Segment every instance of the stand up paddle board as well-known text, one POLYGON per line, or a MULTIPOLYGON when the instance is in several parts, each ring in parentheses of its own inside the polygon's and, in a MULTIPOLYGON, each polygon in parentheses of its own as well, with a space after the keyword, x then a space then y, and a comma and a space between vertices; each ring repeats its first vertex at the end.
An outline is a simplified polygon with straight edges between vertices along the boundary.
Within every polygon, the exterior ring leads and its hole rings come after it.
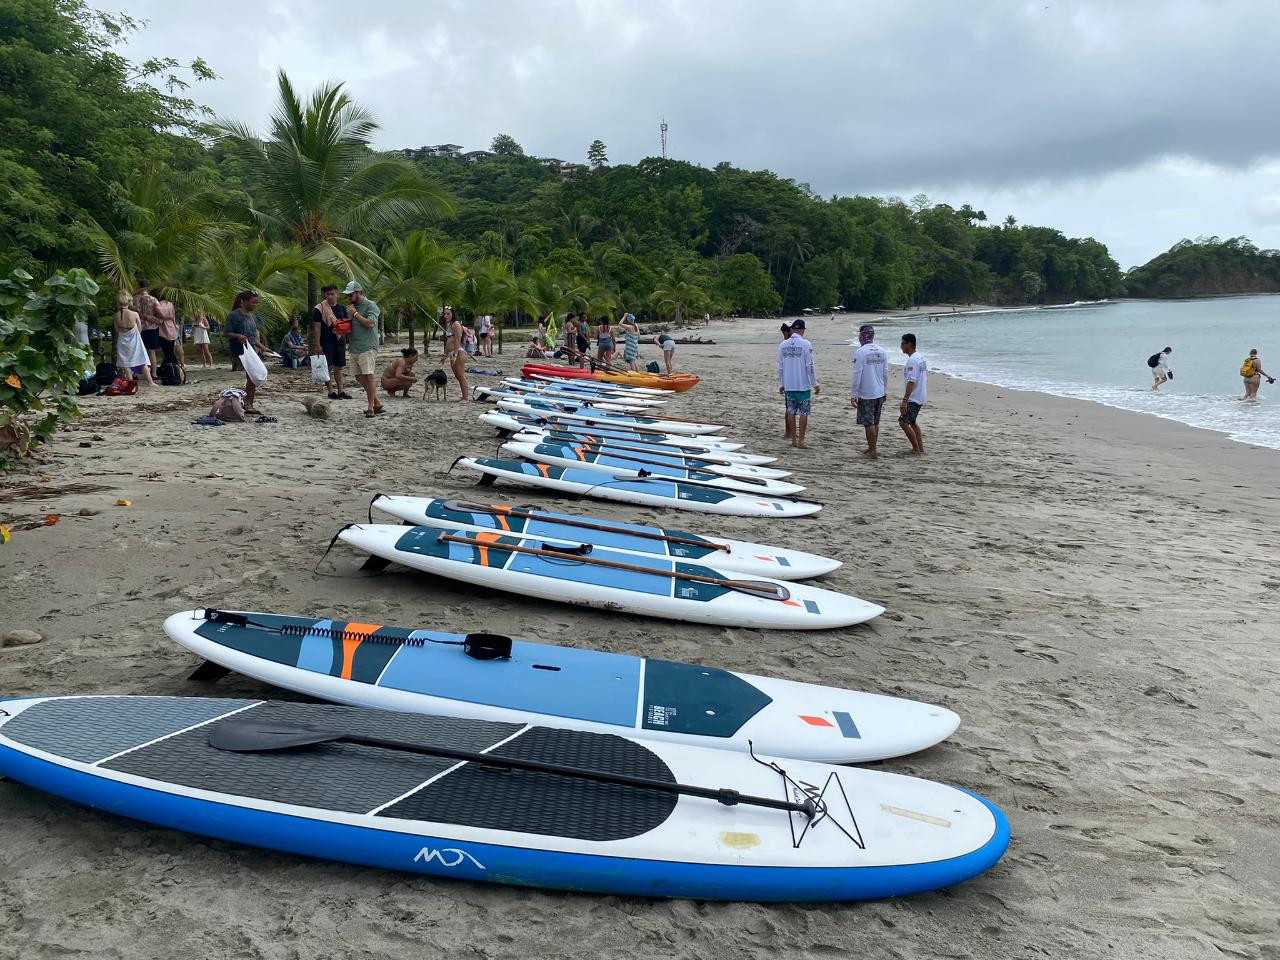
POLYGON ((787 481, 720 475, 709 470, 691 469, 675 460, 657 455, 646 457, 642 454, 614 454, 610 449, 595 446, 516 442, 514 438, 501 445, 502 452, 537 462, 562 466, 579 467, 616 476, 656 476, 738 492, 758 492, 765 496, 788 496, 804 491, 804 487, 787 481))
POLYGON ((655 462, 729 477, 755 479, 781 480, 791 475, 790 471, 754 465, 713 454, 700 454, 668 447, 630 443, 608 439, 590 439, 581 435, 543 430, 521 431, 510 438, 510 442, 536 445, 555 445, 591 449, 603 454, 619 457, 639 463, 655 462))
POLYGON ((553 408, 567 411, 588 410, 596 410, 628 414, 646 414, 652 412, 649 406, 611 398, 583 397, 574 397, 568 398, 548 393, 535 393, 499 386, 476 386, 472 388, 472 399, 488 400, 496 403, 501 400, 509 400, 537 402, 553 408))
MULTIPOLYGON (((523 724, 413 715, 339 706, 238 699, 86 696, 6 700, 0 718, 0 774, 53 795, 167 828, 317 858, 452 878, 613 894, 741 900, 853 900, 908 894, 956 884, 986 871, 1002 857, 1009 840, 1008 822, 994 804, 954 787, 895 774, 523 724)), ((67 843, 73 842, 74 824, 66 823, 67 843)))
POLYGON ((483 412, 478 418, 485 424, 508 433, 517 433, 528 427, 535 427, 580 433, 596 438, 613 438, 682 447, 700 451, 738 452, 743 463, 770 463, 777 459, 753 454, 740 454, 745 444, 720 439, 707 435, 701 436, 679 435, 662 432, 564 420, 557 416, 530 416, 502 410, 483 412))
POLYGON ((699 512, 741 516, 786 517, 802 517, 816 513, 823 508, 814 502, 739 493, 704 485, 685 483, 657 477, 642 478, 610 475, 590 470, 503 459, 462 457, 454 464, 483 474, 482 486, 500 479, 601 499, 649 506, 674 508, 699 512))
POLYGON ((505 378, 496 388, 513 393, 593 404, 608 402, 631 405, 642 408, 655 408, 666 405, 665 399, 569 388, 565 389, 552 384, 524 380, 517 378, 505 378))
POLYGON ((671 392, 637 392, 636 388, 613 386, 584 381, 555 381, 513 377, 508 377, 501 380, 504 385, 528 390, 553 392, 576 396, 592 396, 616 398, 628 402, 647 402, 661 405, 671 396, 671 392))
POLYGON ((541 374, 533 374, 525 378, 532 381, 547 383, 559 386, 579 386, 583 389, 606 391, 620 391, 624 393, 644 396, 667 397, 674 395, 676 391, 664 388, 647 387, 623 383, 605 383, 589 379, 571 378, 541 374))
POLYGON ((587 408, 567 410, 547 402, 530 398, 520 399, 505 398, 498 402, 499 409, 532 417, 546 416, 552 414, 563 420, 634 428, 641 427, 668 433, 687 435, 699 435, 717 433, 724 425, 635 415, 611 414, 604 411, 593 413, 587 408))
POLYGON ((829 763, 867 762, 917 752, 948 738, 960 724, 952 711, 916 701, 733 672, 708 667, 530 642, 485 634, 466 635, 333 620, 211 610, 193 610, 171 615, 163 626, 170 638, 207 662, 194 677, 211 680, 219 667, 309 696, 350 705, 614 733, 651 740, 772 754, 829 763))
POLYGON ((373 499, 370 506, 411 524, 446 529, 506 533, 528 537, 554 539, 568 544, 585 543, 623 552, 709 563, 719 569, 783 580, 803 580, 828 574, 842 565, 840 561, 807 552, 601 518, 549 512, 536 507, 524 507, 416 497, 379 495, 373 499))
POLYGON ((885 608, 858 598, 812 586, 722 571, 709 566, 582 545, 576 549, 536 538, 385 524, 351 524, 340 531, 338 537, 357 549, 382 559, 446 578, 546 600, 690 622, 764 629, 827 629, 863 623, 883 613, 885 608))

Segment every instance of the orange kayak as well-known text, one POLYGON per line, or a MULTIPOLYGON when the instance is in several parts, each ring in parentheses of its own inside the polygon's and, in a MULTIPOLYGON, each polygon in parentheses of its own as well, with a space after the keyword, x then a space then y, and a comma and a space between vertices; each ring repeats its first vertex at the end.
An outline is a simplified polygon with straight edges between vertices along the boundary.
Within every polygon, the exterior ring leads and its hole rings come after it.
POLYGON ((586 379, 632 386, 665 389, 683 392, 690 390, 700 382, 700 378, 692 374, 680 373, 669 375, 627 371, 621 372, 591 371, 579 368, 539 364, 526 364, 522 369, 522 374, 527 377, 535 375, 548 376, 572 379, 586 379))

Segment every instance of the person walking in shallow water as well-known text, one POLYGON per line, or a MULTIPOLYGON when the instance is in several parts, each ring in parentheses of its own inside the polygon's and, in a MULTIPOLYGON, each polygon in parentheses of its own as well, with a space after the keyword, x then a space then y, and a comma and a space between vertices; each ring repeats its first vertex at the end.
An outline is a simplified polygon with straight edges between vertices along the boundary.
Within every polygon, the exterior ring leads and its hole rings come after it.
POLYGON ((1152 371, 1154 381, 1152 391, 1158 391, 1161 386, 1173 377, 1173 373, 1168 364, 1168 358, 1172 351, 1172 346, 1166 346, 1163 350, 1151 356, 1148 360, 1148 365, 1152 371))
POLYGON ((1240 400, 1251 401, 1256 400, 1262 377, 1266 377, 1269 384, 1275 384, 1275 378, 1269 375, 1262 367, 1262 362, 1258 354, 1257 348, 1253 348, 1241 367, 1240 372, 1244 382, 1244 395, 1240 400))
POLYGON ((917 351, 916 336, 910 332, 901 337, 901 350, 907 357, 904 372, 904 393, 900 405, 899 422, 910 443, 913 453, 918 455, 924 453, 922 432, 917 422, 918 416, 923 406, 927 401, 927 363, 923 355, 917 351))

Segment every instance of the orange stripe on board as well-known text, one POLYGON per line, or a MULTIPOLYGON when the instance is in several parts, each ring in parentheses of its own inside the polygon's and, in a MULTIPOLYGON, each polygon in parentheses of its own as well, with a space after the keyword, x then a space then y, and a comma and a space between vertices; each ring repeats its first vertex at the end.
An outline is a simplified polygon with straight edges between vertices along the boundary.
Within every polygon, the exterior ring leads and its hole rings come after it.
POLYGON ((834 725, 825 719, 820 717, 803 715, 799 715, 799 718, 811 726, 831 727, 834 725))
POLYGON ((354 637, 343 636, 343 663, 340 676, 344 679, 352 680, 352 674, 354 659, 358 648, 365 638, 380 629, 380 625, 349 623, 346 628, 346 633, 358 635, 354 637))
MULTIPOLYGON (((476 534, 476 539, 485 544, 494 543, 500 539, 500 535, 495 533, 480 532, 476 534)), ((489 547, 486 545, 476 547, 478 553, 480 564, 485 567, 489 567, 489 547)))
POLYGON ((542 464, 535 464, 535 465, 539 471, 544 477, 549 478, 549 466, 542 464))

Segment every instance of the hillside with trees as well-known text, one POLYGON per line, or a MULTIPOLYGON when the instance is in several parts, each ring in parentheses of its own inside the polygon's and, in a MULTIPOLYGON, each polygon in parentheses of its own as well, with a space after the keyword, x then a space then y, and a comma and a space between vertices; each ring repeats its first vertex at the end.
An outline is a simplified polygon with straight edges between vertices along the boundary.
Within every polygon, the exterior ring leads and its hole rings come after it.
POLYGON ((1270 293, 1280 292, 1280 251, 1260 249, 1245 237, 1225 239, 1211 237, 1181 241, 1143 266, 1132 269, 1125 277, 1129 296, 1163 298, 1270 293))
POLYGON ((508 134, 496 133, 488 150, 465 151, 453 144, 375 152, 376 118, 337 84, 302 92, 280 74, 273 117, 262 130, 211 115, 198 103, 199 84, 213 79, 207 64, 163 59, 133 65, 116 52, 120 40, 142 25, 96 11, 81 0, 11 0, 0 8, 0 269, 23 268, 40 278, 60 269, 87 268, 100 287, 98 308, 107 313, 116 293, 146 279, 172 297, 187 317, 199 311, 221 320, 238 288, 259 290, 261 318, 275 330, 316 300, 318 285, 357 277, 383 305, 389 323, 423 332, 446 301, 468 315, 492 313, 502 326, 572 309, 597 314, 627 308, 650 319, 673 320, 704 313, 773 314, 811 308, 878 309, 947 302, 1036 303, 1102 298, 1123 293, 1123 277, 1102 243, 1007 219, 993 224, 981 210, 930 203, 927 198, 819 197, 808 186, 775 173, 649 157, 636 163, 610 163, 605 142, 574 145, 586 163, 531 157, 508 134))

